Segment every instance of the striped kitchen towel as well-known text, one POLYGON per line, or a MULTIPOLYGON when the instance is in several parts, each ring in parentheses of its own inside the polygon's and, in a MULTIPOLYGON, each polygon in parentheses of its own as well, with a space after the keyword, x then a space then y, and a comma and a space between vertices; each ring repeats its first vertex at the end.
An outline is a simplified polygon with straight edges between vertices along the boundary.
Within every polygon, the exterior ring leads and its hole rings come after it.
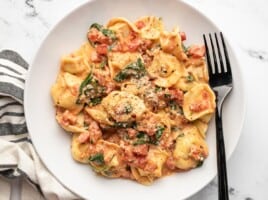
POLYGON ((28 67, 28 63, 16 52, 9 50, 4 50, 0 52, 0 200, 5 199, 11 199, 14 187, 12 188, 10 183, 14 182, 14 180, 19 180, 17 184, 16 188, 22 188, 21 190, 15 189, 21 193, 21 199, 77 199, 77 197, 59 183, 47 170, 40 160, 34 149, 28 134, 26 122, 24 117, 23 102, 23 93, 25 81, 25 77, 28 67))

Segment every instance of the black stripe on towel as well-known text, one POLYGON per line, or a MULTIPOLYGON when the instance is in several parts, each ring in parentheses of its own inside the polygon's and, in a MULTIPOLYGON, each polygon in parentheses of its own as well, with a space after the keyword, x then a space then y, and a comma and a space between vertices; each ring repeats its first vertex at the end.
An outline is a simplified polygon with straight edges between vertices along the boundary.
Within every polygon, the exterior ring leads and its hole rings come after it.
POLYGON ((0 58, 6 59, 11 61, 21 66, 25 69, 28 69, 28 65, 29 66, 27 62, 17 53, 13 51, 9 50, 2 50, 4 51, 0 52, 0 58))
POLYGON ((18 102, 10 102, 6 104, 5 104, 1 106, 0 105, 0 110, 5 108, 9 106, 19 106, 17 105, 21 106, 22 105, 18 102))
POLYGON ((12 112, 5 112, 1 114, 0 117, 1 118, 4 116, 11 116, 24 117, 24 113, 12 112))
POLYGON ((28 132, 27 129, 26 123, 20 124, 5 123, 1 123, 0 126, 0 136, 9 135, 17 135, 24 134, 28 132))
POLYGON ((7 69, 19 75, 23 75, 21 74, 23 73, 19 72, 11 67, 1 64, 0 63, 0 67, 7 69))
POLYGON ((22 78, 12 75, 2 72, 0 72, 0 75, 11 77, 16 79, 22 82, 23 83, 26 81, 22 78))
POLYGON ((25 136, 25 137, 14 140, 9 141, 11 142, 16 143, 24 142, 28 142, 31 143, 31 142, 28 136, 25 136))
POLYGON ((0 82, 0 93, 4 93, 5 94, 10 95, 22 101, 23 101, 23 89, 22 89, 18 87, 13 84, 5 82, 0 82))

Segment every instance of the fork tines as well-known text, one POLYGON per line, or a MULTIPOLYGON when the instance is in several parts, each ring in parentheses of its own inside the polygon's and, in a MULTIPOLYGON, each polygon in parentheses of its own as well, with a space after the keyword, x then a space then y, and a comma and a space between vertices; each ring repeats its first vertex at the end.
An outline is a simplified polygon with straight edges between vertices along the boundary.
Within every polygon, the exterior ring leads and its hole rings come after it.
MULTIPOLYGON (((232 74, 231 69, 230 62, 226 46, 222 33, 223 32, 220 32, 220 36, 221 44, 219 41, 217 33, 214 33, 214 37, 210 32, 206 37, 203 33, 203 37, 205 45, 207 58, 208 68, 209 77, 215 77, 215 81, 210 79, 210 83, 215 86, 217 81, 217 75, 224 75, 229 77, 229 79, 232 79, 232 74), (207 36, 209 38, 209 42, 207 42, 207 36), (211 53, 209 50, 210 48, 212 51, 211 53)), ((232 80, 228 80, 229 83, 232 80)))

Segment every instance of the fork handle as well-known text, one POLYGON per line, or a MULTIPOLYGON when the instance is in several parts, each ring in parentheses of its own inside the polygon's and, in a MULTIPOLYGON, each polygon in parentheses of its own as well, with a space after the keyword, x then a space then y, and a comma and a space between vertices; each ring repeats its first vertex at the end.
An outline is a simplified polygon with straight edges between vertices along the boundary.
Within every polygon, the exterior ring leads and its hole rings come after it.
POLYGON ((217 153, 217 157, 218 177, 218 199, 221 200, 227 200, 229 199, 228 188, 227 171, 226 164, 225 149, 224 138, 223 134, 222 121, 221 108, 216 107, 216 119, 215 117, 216 125, 216 139, 217 153))

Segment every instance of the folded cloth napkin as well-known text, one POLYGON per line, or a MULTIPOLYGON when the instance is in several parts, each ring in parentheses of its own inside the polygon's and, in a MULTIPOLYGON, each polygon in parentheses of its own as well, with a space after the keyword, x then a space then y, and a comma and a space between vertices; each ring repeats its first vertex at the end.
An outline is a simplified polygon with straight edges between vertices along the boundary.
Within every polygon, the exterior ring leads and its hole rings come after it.
POLYGON ((21 180, 21 198, 26 200, 31 199, 79 199, 77 197, 63 186, 48 172, 46 168, 40 160, 34 148, 30 138, 27 132, 27 127, 24 116, 23 103, 23 92, 25 80, 25 76, 28 68, 28 63, 16 52, 9 50, 4 50, 0 52, 0 200, 5 199, 10 199, 11 184, 6 181, 11 180, 21 180), (22 176, 22 179, 17 178, 22 176))

